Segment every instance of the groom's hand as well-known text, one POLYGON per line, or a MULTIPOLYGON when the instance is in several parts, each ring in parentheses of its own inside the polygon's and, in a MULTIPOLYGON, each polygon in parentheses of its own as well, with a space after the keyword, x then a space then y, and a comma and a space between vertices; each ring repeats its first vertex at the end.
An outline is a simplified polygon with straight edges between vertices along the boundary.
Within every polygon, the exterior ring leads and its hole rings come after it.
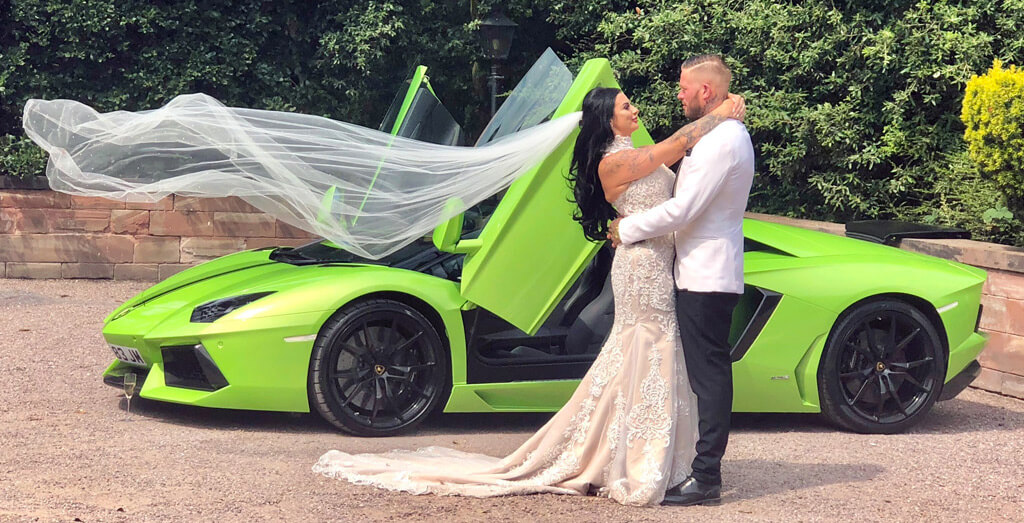
POLYGON ((607 236, 609 241, 611 241, 612 247, 616 248, 621 245, 621 239, 619 235, 619 225, 622 218, 617 218, 609 223, 608 235, 607 236))

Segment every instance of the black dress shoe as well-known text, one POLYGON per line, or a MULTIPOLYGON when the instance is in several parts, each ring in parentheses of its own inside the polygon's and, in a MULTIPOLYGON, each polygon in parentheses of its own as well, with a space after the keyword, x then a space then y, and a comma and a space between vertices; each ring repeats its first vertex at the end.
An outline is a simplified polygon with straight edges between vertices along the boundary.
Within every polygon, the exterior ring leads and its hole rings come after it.
POLYGON ((721 486, 703 483, 690 476, 681 484, 668 490, 662 503, 664 505, 684 506, 701 505, 717 505, 721 503, 721 486))

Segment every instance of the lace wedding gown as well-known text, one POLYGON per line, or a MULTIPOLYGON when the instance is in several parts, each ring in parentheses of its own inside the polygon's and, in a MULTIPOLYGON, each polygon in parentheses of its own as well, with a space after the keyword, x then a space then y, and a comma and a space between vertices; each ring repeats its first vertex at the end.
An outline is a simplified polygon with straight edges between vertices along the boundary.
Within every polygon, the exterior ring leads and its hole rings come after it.
MULTIPOLYGON (((348 454, 333 449, 321 457, 312 470, 356 483, 419 494, 459 495, 478 497, 539 493, 606 496, 626 505, 652 505, 660 503, 667 488, 684 480, 690 472, 697 434, 696 400, 690 388, 677 327, 673 273, 674 247, 671 235, 617 248, 611 270, 615 309, 614 322, 607 341, 568 403, 517 450, 505 459, 431 446, 415 451, 393 451, 382 454, 348 454)), ((633 182, 614 204, 620 214, 636 214, 670 198, 675 177, 664 165, 650 175, 633 182)), ((629 137, 616 137, 604 155, 633 147, 629 137)))

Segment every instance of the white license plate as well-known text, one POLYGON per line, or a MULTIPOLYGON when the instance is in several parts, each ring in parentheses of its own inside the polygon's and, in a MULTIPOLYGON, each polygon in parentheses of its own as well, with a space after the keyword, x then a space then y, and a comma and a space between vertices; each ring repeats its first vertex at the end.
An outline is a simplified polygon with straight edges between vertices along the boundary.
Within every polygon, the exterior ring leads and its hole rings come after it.
POLYGON ((146 363, 137 349, 110 344, 110 347, 117 359, 126 363, 137 365, 146 365, 146 363))

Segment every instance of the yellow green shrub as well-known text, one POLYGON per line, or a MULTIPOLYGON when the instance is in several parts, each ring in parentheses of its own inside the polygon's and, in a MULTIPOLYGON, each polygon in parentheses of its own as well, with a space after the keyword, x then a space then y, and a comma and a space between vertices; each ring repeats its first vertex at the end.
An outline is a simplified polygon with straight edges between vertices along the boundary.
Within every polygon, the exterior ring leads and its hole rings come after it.
POLYGON ((982 172, 992 176, 1000 188, 1011 197, 1024 198, 1024 71, 1012 66, 1005 68, 997 59, 986 75, 972 77, 967 84, 961 114, 961 118, 966 127, 965 136, 971 158, 979 167, 982 172))

